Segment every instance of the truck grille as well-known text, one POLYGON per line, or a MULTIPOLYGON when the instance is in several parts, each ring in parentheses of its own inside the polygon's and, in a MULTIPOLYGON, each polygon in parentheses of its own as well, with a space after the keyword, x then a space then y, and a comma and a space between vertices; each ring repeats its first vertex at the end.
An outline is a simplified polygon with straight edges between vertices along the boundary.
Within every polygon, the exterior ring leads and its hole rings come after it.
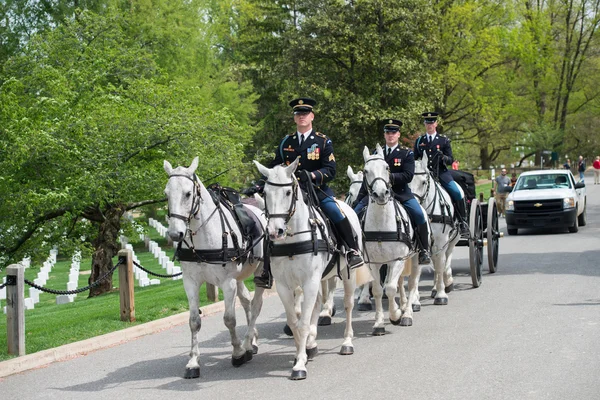
POLYGON ((559 211, 563 210, 563 199, 554 199, 552 200, 547 200, 525 201, 515 201, 515 212, 521 213, 538 214, 559 211))

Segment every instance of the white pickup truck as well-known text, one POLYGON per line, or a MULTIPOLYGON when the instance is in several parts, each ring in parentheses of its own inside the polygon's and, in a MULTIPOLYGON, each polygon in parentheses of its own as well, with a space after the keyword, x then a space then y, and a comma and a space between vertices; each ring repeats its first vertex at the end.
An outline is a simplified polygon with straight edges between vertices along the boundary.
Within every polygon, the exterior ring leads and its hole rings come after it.
POLYGON ((506 222, 509 235, 516 235, 519 228, 568 228, 569 232, 577 232, 580 226, 586 225, 586 197, 585 184, 581 182, 576 182, 570 170, 537 170, 521 173, 511 193, 506 198, 506 222))

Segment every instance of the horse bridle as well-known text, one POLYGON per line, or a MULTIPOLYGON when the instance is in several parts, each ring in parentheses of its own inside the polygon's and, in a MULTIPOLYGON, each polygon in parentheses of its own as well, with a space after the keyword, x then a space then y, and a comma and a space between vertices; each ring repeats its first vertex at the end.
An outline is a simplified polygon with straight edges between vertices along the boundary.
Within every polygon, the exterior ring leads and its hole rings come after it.
POLYGON ((202 199, 200 188, 197 177, 194 173, 192 177, 182 174, 171 174, 168 179, 175 177, 183 177, 193 182, 194 186, 192 201, 192 207, 190 213, 187 217, 179 214, 171 213, 170 210, 170 206, 168 209, 168 218, 174 218, 179 219, 189 224, 189 223, 199 210, 200 206, 200 202, 202 199))
MULTIPOLYGON (((387 182, 384 178, 380 177, 377 177, 372 181, 369 183, 367 178, 365 175, 366 185, 370 198, 372 196, 373 190, 373 185, 379 180, 383 181, 388 189, 392 188, 391 187, 391 179, 389 179, 389 164, 388 166, 386 162, 386 166, 388 171, 388 178, 387 182)), ((370 162, 372 161, 381 160, 385 162, 384 158, 377 157, 366 161, 365 165, 370 162)), ((389 197, 393 199, 393 196, 389 197)))
MULTIPOLYGON (((356 181, 351 181, 350 186, 351 189, 352 185, 358 183, 362 185, 363 181, 361 180, 354 180, 356 181)), ((346 202, 347 204, 351 204, 349 202, 351 195, 350 190, 349 190, 346 196, 346 202)))
MULTIPOLYGON (((420 201, 418 202, 422 204, 423 202, 427 197, 431 186, 430 179, 427 179, 427 187, 425 192, 423 196, 420 196, 415 193, 412 194, 420 201)), ((431 174, 427 171, 423 172, 415 172, 414 175, 429 175, 431 174)))
POLYGON ((267 180, 264 184, 276 187, 285 187, 292 186, 292 197, 289 210, 288 210, 287 214, 283 213, 275 214, 269 214, 266 198, 265 201, 265 215, 267 219, 274 218, 284 218, 286 224, 287 224, 296 211, 296 204, 298 197, 298 184, 296 180, 292 178, 292 181, 288 183, 277 183, 271 182, 267 180))

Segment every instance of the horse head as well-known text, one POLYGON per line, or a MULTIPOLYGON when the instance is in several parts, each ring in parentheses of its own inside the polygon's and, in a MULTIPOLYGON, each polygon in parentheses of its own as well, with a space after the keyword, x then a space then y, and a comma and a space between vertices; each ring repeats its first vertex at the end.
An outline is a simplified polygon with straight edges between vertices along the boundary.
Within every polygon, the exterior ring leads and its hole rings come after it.
POLYGON ((412 192, 419 200, 421 203, 425 199, 428 193, 431 184, 430 179, 431 179, 428 167, 428 156, 424 151, 422 157, 423 158, 415 160, 415 166, 414 175, 412 181, 408 184, 412 192))
POLYGON ((267 219, 267 230, 272 241, 283 240, 286 236, 288 228, 288 223, 296 211, 299 195, 298 183, 294 175, 300 159, 298 158, 288 166, 278 165, 271 169, 264 166, 255 160, 254 162, 260 173, 267 178, 265 184, 264 190, 265 208, 265 215, 267 219))
POLYGON ((364 147, 363 156, 365 162, 364 171, 365 182, 371 199, 380 205, 384 205, 391 199, 390 182, 390 175, 389 166, 384 157, 382 147, 377 143, 375 154, 371 155, 367 146, 364 147))
POLYGON ((359 171, 356 175, 353 171, 352 167, 348 165, 347 171, 347 175, 349 178, 351 183, 350 184, 349 190, 345 200, 346 203, 350 205, 356 200, 361 187, 363 182, 363 172, 359 171))
POLYGON ((169 219, 168 234, 173 241, 181 241, 189 228, 189 222, 199 210, 202 201, 201 192, 201 184, 195 173, 198 166, 198 157, 195 157, 190 166, 186 167, 180 166, 174 169, 169 162, 164 159, 164 168, 169 177, 164 193, 167 197, 168 205, 168 213, 169 219))

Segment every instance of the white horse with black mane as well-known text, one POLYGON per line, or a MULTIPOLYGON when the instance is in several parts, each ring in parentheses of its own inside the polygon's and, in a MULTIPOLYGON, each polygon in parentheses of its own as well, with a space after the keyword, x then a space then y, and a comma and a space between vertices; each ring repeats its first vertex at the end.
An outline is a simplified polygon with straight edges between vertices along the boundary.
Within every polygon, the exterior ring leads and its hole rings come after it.
POLYGON ((165 190, 168 202, 169 216, 168 234, 172 240, 180 242, 177 252, 182 268, 184 288, 188 299, 190 316, 191 342, 190 359, 186 366, 185 378, 196 378, 200 375, 198 334, 201 328, 201 319, 199 309, 199 288, 205 282, 219 287, 223 293, 225 307, 224 314, 224 322, 230 333, 233 347, 232 364, 237 367, 250 360, 258 350, 255 324, 262 306, 264 289, 257 287, 252 301, 243 280, 253 275, 263 258, 263 241, 266 222, 259 208, 247 205, 233 205, 222 198, 220 193, 207 189, 195 174, 198 163, 197 156, 188 168, 181 166, 174 169, 168 161, 164 160, 164 168, 169 177, 165 190), (236 333, 235 300, 237 294, 245 311, 248 327, 242 343, 236 333), (242 225, 244 231, 239 227, 237 221, 249 217, 253 220, 255 224, 242 225), (246 211, 237 209, 234 207, 244 207, 246 211))
POLYGON ((389 303, 389 318, 392 325, 411 326, 413 319, 413 310, 419 310, 420 306, 418 290, 420 271, 418 260, 418 253, 415 249, 413 238, 414 232, 408 213, 394 197, 391 189, 389 166, 385 159, 381 146, 377 144, 375 155, 370 153, 366 145, 363 152, 365 182, 371 200, 366 210, 363 222, 363 232, 365 243, 365 262, 368 263, 373 277, 372 288, 376 306, 375 323, 373 329, 373 335, 380 336, 385 334, 382 300, 383 290, 380 280, 380 267, 384 264, 388 264, 388 269, 385 284, 385 290, 389 303), (409 275, 408 297, 405 296, 403 286, 398 286, 401 276, 409 275), (396 304, 395 295, 400 290, 400 307, 396 304))
POLYGON ((432 293, 435 305, 448 305, 448 293, 453 290, 453 281, 451 265, 453 252, 456 244, 460 239, 459 229, 453 221, 454 208, 450 196, 434 178, 428 168, 428 155, 424 152, 421 160, 415 160, 415 171, 413 179, 409 186, 414 195, 425 209, 430 220, 433 239, 431 250, 431 257, 434 268, 434 286, 432 293))
MULTIPOLYGON (((353 354, 353 332, 352 323, 353 295, 355 287, 354 277, 355 273, 346 267, 345 258, 340 256, 334 244, 325 219, 310 203, 310 195, 306 203, 294 173, 299 163, 299 158, 288 166, 280 165, 270 169, 254 161, 259 171, 266 179, 264 190, 265 211, 270 251, 271 269, 277 291, 286 311, 287 323, 293 332, 296 348, 296 356, 291 375, 293 381, 307 378, 306 362, 318 353, 316 338, 317 334, 317 323, 322 300, 321 281, 326 280, 338 273, 335 263, 339 264, 341 259, 343 267, 340 271, 344 287, 344 304, 346 315, 346 326, 340 354, 345 355, 353 354), (302 299, 299 316, 296 309, 298 289, 301 289, 302 299)), ((358 219, 352 208, 337 200, 338 205, 348 218, 355 233, 360 236, 360 229, 358 219)))

